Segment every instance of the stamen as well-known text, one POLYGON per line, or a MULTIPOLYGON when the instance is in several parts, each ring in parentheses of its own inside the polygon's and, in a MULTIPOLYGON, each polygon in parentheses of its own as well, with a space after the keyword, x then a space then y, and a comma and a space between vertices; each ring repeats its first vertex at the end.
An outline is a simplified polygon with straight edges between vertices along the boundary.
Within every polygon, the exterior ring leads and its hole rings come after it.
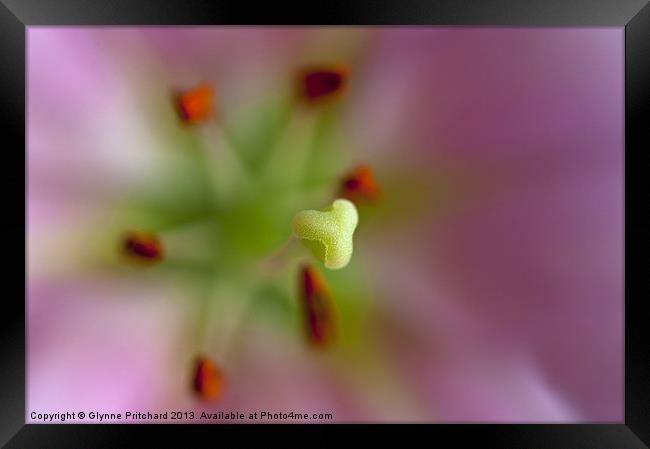
POLYGON ((367 165, 360 165, 350 172, 342 179, 340 187, 340 196, 350 200, 357 204, 364 201, 372 202, 378 199, 381 195, 381 190, 374 177, 373 169, 367 165))
POLYGON ((215 95, 213 87, 207 84, 203 84, 187 91, 176 94, 174 102, 178 113, 182 121, 188 124, 196 124, 211 118, 214 114, 214 107, 213 103, 215 95))
POLYGON ((206 357, 199 357, 196 362, 195 373, 193 381, 193 388, 197 395, 203 400, 210 401, 218 399, 222 396, 224 388, 225 379, 220 369, 214 361, 206 357))
POLYGON ((313 102, 327 98, 340 95, 345 92, 348 83, 349 73, 347 66, 339 65, 334 66, 313 66, 302 69, 299 73, 298 79, 300 96, 308 102, 313 102))
POLYGON ((128 233, 125 237, 123 247, 127 255, 137 260, 148 262, 158 262, 163 259, 164 253, 162 242, 156 234, 136 231, 128 233))
POLYGON ((308 341, 316 347, 322 348, 332 343, 336 337, 338 322, 338 315, 336 307, 331 297, 330 291, 325 279, 319 271, 314 267, 310 265, 304 265, 301 270, 300 275, 300 282, 301 298, 303 305, 308 341))

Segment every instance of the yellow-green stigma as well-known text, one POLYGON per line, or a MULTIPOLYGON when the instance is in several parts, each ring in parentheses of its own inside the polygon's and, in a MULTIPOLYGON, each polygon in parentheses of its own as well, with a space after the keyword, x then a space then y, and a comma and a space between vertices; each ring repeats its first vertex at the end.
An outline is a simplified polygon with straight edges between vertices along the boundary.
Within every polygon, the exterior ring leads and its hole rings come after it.
POLYGON ((294 235, 320 260, 324 263, 327 268, 335 270, 345 267, 350 261, 353 251, 353 235, 358 223, 358 213, 356 207, 351 201, 344 199, 336 199, 329 208, 323 211, 311 210, 302 211, 295 215, 292 224, 294 235))

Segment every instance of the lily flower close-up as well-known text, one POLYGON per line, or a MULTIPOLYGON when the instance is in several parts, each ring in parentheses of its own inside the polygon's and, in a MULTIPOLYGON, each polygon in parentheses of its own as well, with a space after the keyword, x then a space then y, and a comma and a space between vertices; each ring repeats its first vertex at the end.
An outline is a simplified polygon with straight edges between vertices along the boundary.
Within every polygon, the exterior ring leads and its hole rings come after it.
POLYGON ((216 412, 267 413, 271 421, 286 421, 281 414, 300 412, 299 422, 613 422, 623 417, 623 31, 614 28, 346 27, 29 27, 27 34, 27 409, 41 413, 69 410, 95 410, 107 413, 183 411, 181 422, 232 420, 216 412))

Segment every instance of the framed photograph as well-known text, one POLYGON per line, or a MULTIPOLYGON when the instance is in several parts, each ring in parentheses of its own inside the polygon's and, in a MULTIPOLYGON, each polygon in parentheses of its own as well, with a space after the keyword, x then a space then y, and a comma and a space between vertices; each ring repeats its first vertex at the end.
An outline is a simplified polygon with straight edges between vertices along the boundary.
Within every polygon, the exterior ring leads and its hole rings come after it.
POLYGON ((642 220, 644 154, 650 147, 648 111, 650 86, 650 8, 645 1, 482 1, 329 2, 290 20, 272 5, 253 8, 231 2, 109 2, 1 0, 0 9, 0 109, 9 164, 2 180, 6 196, 2 227, 9 247, 3 274, 13 293, 4 295, 0 397, 0 442, 8 447, 122 447, 155 429, 221 434, 224 424, 299 424, 328 438, 320 424, 424 424, 392 427, 489 447, 538 448, 647 448, 650 441, 648 337, 642 305, 649 293, 641 263, 647 251, 647 221, 642 220))

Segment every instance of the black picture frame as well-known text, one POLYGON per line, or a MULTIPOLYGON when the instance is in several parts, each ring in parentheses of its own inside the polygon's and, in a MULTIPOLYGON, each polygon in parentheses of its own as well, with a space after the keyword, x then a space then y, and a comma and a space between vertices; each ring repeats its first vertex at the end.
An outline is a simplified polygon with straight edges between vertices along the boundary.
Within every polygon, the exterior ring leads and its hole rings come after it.
MULTIPOLYGON (((137 436, 150 438, 154 426, 158 437, 169 438, 169 425, 81 425, 74 426, 25 424, 25 349, 26 241, 16 237, 25 231, 26 196, 20 196, 21 187, 26 189, 25 119, 26 89, 25 74, 26 28, 33 25, 292 25, 479 25, 502 26, 609 26, 625 28, 625 419, 623 423, 574 425, 445 425, 408 426, 408 430, 426 434, 427 441, 479 442, 481 447, 546 448, 641 448, 650 446, 650 344, 643 311, 649 290, 642 263, 647 252, 649 223, 644 216, 644 152, 650 150, 650 5, 644 0, 480 0, 463 2, 455 0, 372 0, 358 1, 334 0, 281 7, 275 2, 194 1, 118 0, 0 0, 0 125, 3 131, 3 158, 11 157, 0 179, 4 200, 0 222, 5 251, 2 285, 16 287, 5 291, 0 318, 0 443, 12 448, 41 447, 89 448, 125 446, 137 436)), ((329 436, 325 426, 302 426, 294 436, 296 443, 324 442, 329 436), (319 436, 301 437, 305 427, 319 436)), ((217 433, 216 438, 223 438, 224 426, 174 426, 174 433, 191 432, 191 438, 217 433)), ((266 433, 278 426, 256 426, 266 433)), ((387 427, 373 431, 382 437, 387 427)), ((392 430, 404 430, 407 426, 393 426, 392 430)))

